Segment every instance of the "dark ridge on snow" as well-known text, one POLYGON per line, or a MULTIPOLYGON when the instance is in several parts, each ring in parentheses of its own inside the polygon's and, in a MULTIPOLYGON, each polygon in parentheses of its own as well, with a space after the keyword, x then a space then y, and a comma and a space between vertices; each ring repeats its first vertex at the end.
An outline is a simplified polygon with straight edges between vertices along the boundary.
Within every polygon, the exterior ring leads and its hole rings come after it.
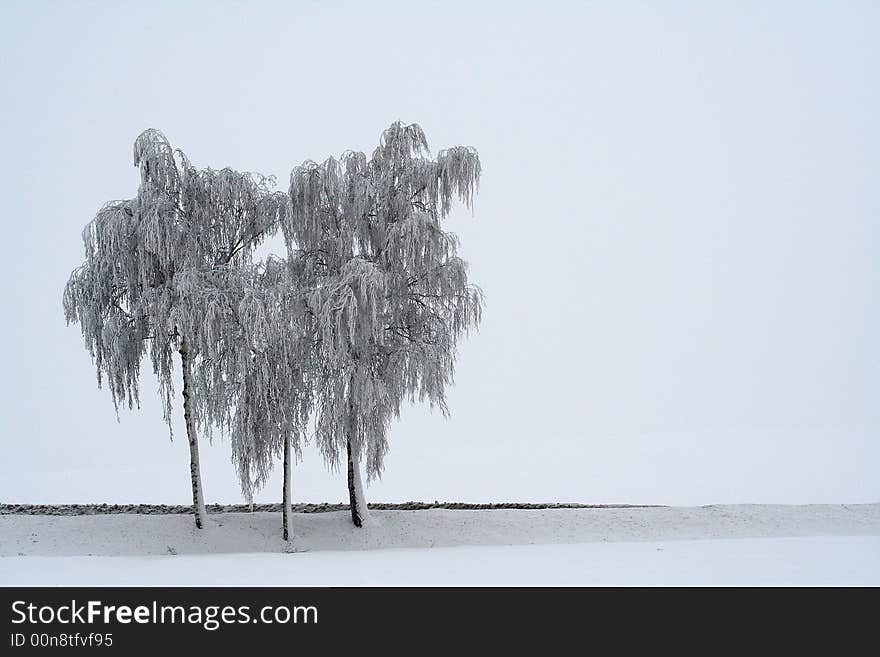
MULTIPOLYGON (((115 514, 192 514, 192 505, 138 504, 0 504, 0 515, 60 515, 65 516, 115 514)), ((566 509, 589 508, 649 508, 663 505, 612 504, 544 503, 513 503, 417 502, 411 501, 400 503, 369 503, 368 508, 375 510, 395 510, 412 511, 432 509, 471 510, 512 509, 566 509)), ((281 512, 281 503, 249 504, 207 504, 208 513, 281 512)), ((349 510, 349 505, 342 503, 299 503, 292 505, 293 512, 303 513, 317 513, 349 510)))

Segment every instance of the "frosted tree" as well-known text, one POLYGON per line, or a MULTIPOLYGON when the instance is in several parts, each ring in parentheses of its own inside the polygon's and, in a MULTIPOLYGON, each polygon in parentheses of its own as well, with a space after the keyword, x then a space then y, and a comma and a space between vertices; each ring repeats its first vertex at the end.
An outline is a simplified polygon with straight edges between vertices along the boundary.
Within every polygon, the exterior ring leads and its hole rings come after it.
POLYGON ((198 430, 204 430, 210 438, 211 426, 229 421, 229 379, 216 355, 235 351, 235 341, 240 337, 240 323, 232 321, 241 301, 244 280, 240 269, 249 263, 255 247, 276 228, 289 207, 288 195, 271 191, 273 180, 256 174, 195 168, 181 151, 173 149, 162 133, 151 129, 141 134, 134 143, 134 165, 139 169, 141 181, 135 198, 107 203, 84 229, 85 262, 71 274, 64 291, 63 304, 67 323, 78 322, 97 371, 99 387, 106 383, 118 415, 119 405, 139 406, 139 372, 142 359, 148 354, 158 382, 164 417, 171 430, 174 353, 180 355, 185 423, 190 450, 190 473, 196 526, 201 528, 206 514, 199 465, 198 430))
POLYGON ((335 469, 345 453, 352 521, 360 527, 367 516, 360 464, 363 459, 368 481, 382 473, 390 422, 399 415, 402 402, 424 401, 448 414, 444 390, 453 379, 458 339, 479 322, 482 308, 482 292, 468 281, 467 264, 457 254, 457 236, 442 229, 440 221, 448 215, 456 198, 471 209, 480 178, 480 160, 474 148, 450 147, 431 160, 425 135, 419 126, 397 123, 385 130, 372 156, 350 151, 319 164, 308 161, 292 170, 289 192, 293 209, 281 222, 290 253, 302 259, 302 278, 311 282, 307 301, 321 363, 315 368, 315 440, 325 459, 335 469))
POLYGON ((212 359, 220 375, 225 374, 230 385, 220 386, 229 395, 227 407, 230 413, 223 424, 231 435, 233 457, 244 496, 252 501, 254 492, 265 484, 278 456, 283 462, 282 523, 284 541, 290 539, 291 485, 292 455, 299 457, 312 403, 312 370, 315 366, 317 351, 309 331, 310 323, 302 285, 301 260, 294 257, 287 260, 269 259, 240 278, 239 303, 232 330, 237 331, 236 339, 220 341, 224 349, 212 359))

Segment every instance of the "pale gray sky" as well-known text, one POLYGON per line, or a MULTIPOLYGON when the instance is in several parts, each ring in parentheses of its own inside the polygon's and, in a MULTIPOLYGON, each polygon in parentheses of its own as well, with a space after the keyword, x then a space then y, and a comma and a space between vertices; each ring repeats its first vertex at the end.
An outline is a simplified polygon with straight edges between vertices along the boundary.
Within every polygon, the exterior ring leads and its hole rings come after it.
MULTIPOLYGON (((698 504, 720 502, 851 502, 880 500, 880 314, 877 303, 880 274, 880 5, 873 2, 317 3, 5 2, 0 7, 0 71, 4 193, 0 205, 7 246, 0 278, 3 302, 0 502, 190 502, 187 448, 179 415, 175 443, 169 442, 148 363, 143 369, 143 409, 115 418, 108 391, 100 391, 77 327, 65 327, 60 295, 68 274, 83 258, 80 231, 105 201, 134 195, 139 177, 131 162, 131 143, 143 128, 158 127, 198 164, 275 173, 283 189, 293 165, 353 148, 369 151, 392 120, 421 123, 434 149, 465 143, 479 148, 485 171, 474 217, 460 211, 450 221, 488 301, 483 328, 461 350, 449 420, 412 407, 393 428, 385 478, 367 491, 370 500, 553 500, 698 504)), ((326 474, 317 452, 309 448, 294 475, 294 497, 310 501, 346 499, 343 478, 326 474)), ((207 502, 241 500, 225 442, 203 447, 203 477, 207 502)), ((259 499, 275 500, 280 488, 274 484, 259 499)))

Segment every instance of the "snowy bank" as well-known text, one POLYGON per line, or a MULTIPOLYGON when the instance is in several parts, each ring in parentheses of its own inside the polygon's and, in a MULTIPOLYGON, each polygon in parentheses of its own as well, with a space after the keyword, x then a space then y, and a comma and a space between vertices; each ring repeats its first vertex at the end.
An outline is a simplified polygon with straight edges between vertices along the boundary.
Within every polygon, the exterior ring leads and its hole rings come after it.
POLYGON ((293 514, 293 541, 288 545, 281 540, 279 513, 228 513, 211 516, 205 530, 197 531, 190 515, 100 515, 66 516, 0 515, 0 585, 29 584, 297 584, 302 585, 423 584, 880 584, 880 504, 787 506, 767 505, 585 509, 372 511, 370 525, 355 530, 346 512, 293 514))
POLYGON ((352 526, 347 512, 293 515, 293 542, 288 546, 280 538, 281 514, 265 513, 230 513, 213 515, 203 531, 196 530, 190 515, 109 515, 63 516, 0 515, 0 556, 131 556, 303 551, 323 551, 499 545, 560 544, 580 543, 857 535, 880 535, 880 504, 854 505, 745 505, 690 507, 618 508, 587 509, 371 511, 372 524, 359 530, 352 526))

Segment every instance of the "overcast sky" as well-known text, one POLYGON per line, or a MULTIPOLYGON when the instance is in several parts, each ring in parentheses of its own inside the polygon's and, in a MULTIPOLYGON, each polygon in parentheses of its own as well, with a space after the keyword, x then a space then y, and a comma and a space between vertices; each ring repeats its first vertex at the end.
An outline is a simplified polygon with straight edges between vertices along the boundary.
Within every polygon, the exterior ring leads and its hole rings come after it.
MULTIPOLYGON (((3 307, 0 502, 190 502, 188 451, 178 398, 174 443, 169 441, 148 361, 142 369, 142 409, 115 417, 108 390, 99 390, 78 326, 65 327, 61 304, 62 285, 83 258, 81 230, 105 201, 134 196, 138 182, 130 147, 143 128, 158 127, 198 165, 273 173, 284 190, 292 166, 350 149, 371 150, 393 120, 421 123, 433 149, 468 144, 479 149, 485 173, 474 213, 458 212, 448 222, 488 299, 484 324, 461 348, 449 419, 411 406, 393 427, 385 477, 367 490, 368 500, 564 501, 693 504, 748 502, 852 502, 880 500, 880 313, 877 308, 880 270, 880 4, 873 2, 318 3, 6 2, 0 4, 0 56, 4 256, 0 260, 3 307)), ((345 500, 344 478, 327 473, 316 450, 308 447, 292 481, 296 501, 345 500)), ((206 502, 241 501, 226 442, 201 447, 206 502)), ((278 476, 258 498, 273 501, 281 494, 278 476)))

